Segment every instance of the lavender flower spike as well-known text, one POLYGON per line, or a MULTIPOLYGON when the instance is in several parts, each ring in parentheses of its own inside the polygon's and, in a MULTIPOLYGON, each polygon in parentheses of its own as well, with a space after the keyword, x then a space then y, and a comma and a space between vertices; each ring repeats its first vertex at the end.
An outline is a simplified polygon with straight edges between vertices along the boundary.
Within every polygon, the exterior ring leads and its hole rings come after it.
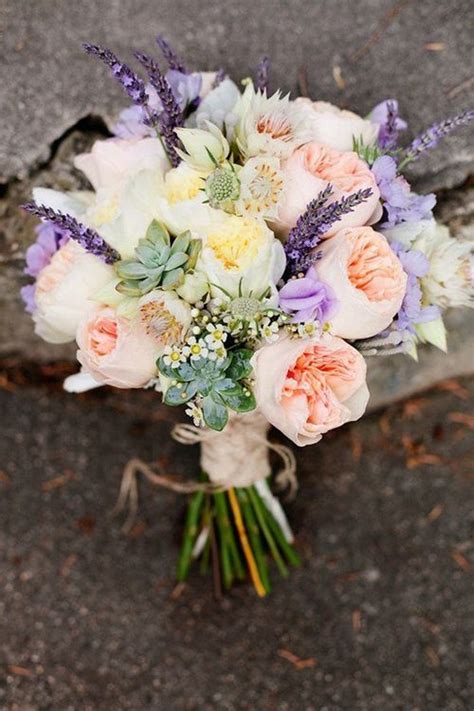
POLYGON ((448 135, 457 128, 465 125, 474 120, 474 110, 468 110, 454 117, 435 124, 417 137, 403 153, 400 168, 413 161, 419 158, 422 153, 426 150, 437 145, 438 141, 448 135))
POLYGON ((108 49, 95 44, 84 43, 83 47, 88 54, 95 56, 102 60, 112 71, 114 75, 118 80, 127 94, 136 105, 147 106, 148 99, 144 83, 129 66, 123 63, 117 58, 115 54, 108 49))
POLYGON ((156 39, 158 45, 168 65, 171 70, 176 70, 184 74, 188 73, 185 66, 181 61, 163 35, 159 34, 156 39))
POLYGON ((94 230, 85 226, 70 215, 54 210, 43 205, 38 205, 33 202, 22 205, 23 209, 39 218, 47 220, 68 234, 70 238, 76 241, 88 252, 100 258, 108 264, 112 264, 121 258, 119 253, 114 249, 94 230))
POLYGON ((341 219, 343 215, 353 211, 357 205, 367 200, 372 194, 372 188, 362 189, 328 205, 323 206, 332 192, 332 186, 328 185, 324 190, 320 192, 316 199, 310 202, 306 210, 289 233, 285 248, 287 259, 287 270, 290 275, 306 272, 316 259, 312 253, 324 234, 333 224, 341 219))
POLYGON ((263 92, 268 90, 269 78, 269 60, 267 56, 263 56, 257 67, 256 79, 255 84, 255 90, 263 92))
POLYGON ((162 106, 162 110, 158 117, 158 127, 161 134, 171 163, 175 168, 179 163, 179 158, 175 150, 179 145, 179 140, 175 132, 175 128, 183 126, 184 120, 183 114, 174 96, 170 86, 157 63, 149 56, 136 51, 135 56, 144 67, 149 75, 150 83, 156 91, 161 101, 162 106))

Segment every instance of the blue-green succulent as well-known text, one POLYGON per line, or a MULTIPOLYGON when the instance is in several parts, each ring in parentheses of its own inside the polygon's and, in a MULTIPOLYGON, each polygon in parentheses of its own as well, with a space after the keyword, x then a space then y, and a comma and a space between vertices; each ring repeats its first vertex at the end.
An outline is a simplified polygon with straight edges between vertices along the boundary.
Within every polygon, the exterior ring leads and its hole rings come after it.
POLYGON ((147 230, 145 238, 140 240, 135 250, 135 259, 120 260, 114 266, 120 281, 116 287, 117 291, 128 296, 142 296, 154 289, 159 287, 163 289, 175 289, 183 283, 186 272, 194 268, 202 245, 199 239, 192 239, 190 231, 183 232, 172 240, 169 233, 162 223, 153 220, 147 230))

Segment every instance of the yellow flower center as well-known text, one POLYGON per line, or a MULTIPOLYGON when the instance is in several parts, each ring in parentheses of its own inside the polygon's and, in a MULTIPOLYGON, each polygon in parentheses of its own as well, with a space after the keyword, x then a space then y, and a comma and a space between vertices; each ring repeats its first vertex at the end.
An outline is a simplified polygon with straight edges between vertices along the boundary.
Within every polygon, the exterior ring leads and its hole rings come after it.
MULTIPOLYGON (((163 301, 159 300, 153 300, 143 304, 140 308, 141 321, 144 323, 147 334, 152 336, 161 344, 166 345, 174 343, 180 339, 182 332, 182 326, 175 317, 166 307, 163 301)), ((179 360, 179 353, 171 353, 171 360, 179 360)))
POLYGON ((227 270, 241 270, 249 267, 257 258, 261 249, 266 243, 265 234, 261 224, 251 219, 233 216, 217 227, 213 227, 207 238, 206 246, 212 249, 216 257, 227 270))
POLYGON ((199 173, 186 167, 185 171, 180 168, 170 170, 167 174, 165 180, 165 184, 166 198, 170 204, 174 204, 178 202, 195 198, 204 186, 203 176, 199 173))
POLYGON ((194 355, 198 355, 201 351, 201 348, 199 344, 194 344, 196 345, 192 345, 191 349, 191 353, 194 355))

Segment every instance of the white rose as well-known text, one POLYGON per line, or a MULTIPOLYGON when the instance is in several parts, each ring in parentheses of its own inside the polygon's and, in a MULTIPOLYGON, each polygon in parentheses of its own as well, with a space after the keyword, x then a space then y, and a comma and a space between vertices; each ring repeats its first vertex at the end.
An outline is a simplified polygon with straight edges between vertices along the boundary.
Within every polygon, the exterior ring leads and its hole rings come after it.
POLYGON ((170 165, 160 139, 151 137, 136 140, 110 139, 95 142, 90 153, 79 154, 74 160, 74 165, 85 174, 96 191, 103 188, 121 190, 131 177, 144 170, 158 171, 162 174, 168 170, 170 165))
POLYGON ((469 240, 460 240, 452 237, 447 227, 433 220, 402 223, 393 228, 383 231, 388 239, 401 243, 405 247, 422 252, 429 261, 429 272, 420 279, 423 294, 427 302, 438 306, 442 308, 466 306, 474 307, 474 242, 469 240))
POLYGON ((365 145, 371 145, 378 137, 379 125, 364 119, 351 111, 343 110, 329 103, 322 101, 313 102, 307 98, 297 98, 294 103, 305 110, 306 120, 312 135, 312 140, 340 151, 353 151, 353 138, 361 139, 365 145))
POLYGON ((153 219, 160 219, 160 211, 159 207, 164 191, 163 176, 158 171, 144 170, 132 177, 120 193, 105 188, 98 191, 94 204, 89 207, 85 216, 84 221, 98 231, 107 242, 118 251, 123 259, 133 258, 136 247, 140 239, 145 237, 146 232, 153 219))
POLYGON ((37 279, 35 292, 36 310, 33 316, 36 333, 50 343, 64 343, 74 340, 77 327, 85 312, 94 307, 93 298, 96 292, 105 286, 114 276, 114 270, 97 257, 87 253, 80 245, 71 240, 57 251, 49 264, 40 273, 37 279))

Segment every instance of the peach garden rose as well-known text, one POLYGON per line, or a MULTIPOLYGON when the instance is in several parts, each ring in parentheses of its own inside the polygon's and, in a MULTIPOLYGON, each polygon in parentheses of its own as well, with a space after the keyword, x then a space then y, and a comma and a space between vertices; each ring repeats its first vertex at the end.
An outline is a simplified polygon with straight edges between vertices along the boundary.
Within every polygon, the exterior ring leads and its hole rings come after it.
POLYGON ((286 235, 305 211, 307 206, 330 183, 334 189, 328 202, 335 202, 359 190, 369 188, 372 192, 369 198, 355 207, 353 211, 346 214, 325 233, 324 237, 330 237, 341 227, 360 226, 377 220, 382 215, 379 200, 380 194, 374 176, 365 162, 352 152, 341 152, 315 142, 311 142, 295 151, 284 164, 282 172, 286 187, 279 205, 277 218, 274 223, 282 234, 286 235))
POLYGON ((346 423, 360 418, 364 412, 369 398, 369 393, 366 383, 366 363, 358 351, 342 340, 328 334, 305 339, 293 339, 285 337, 256 351, 252 359, 255 377, 255 394, 258 407, 271 424, 281 431, 299 447, 318 442, 323 434, 346 423))
POLYGON ((330 285, 340 306, 331 319, 331 332, 342 338, 355 339, 368 338, 379 333, 388 327, 399 310, 406 292, 407 276, 400 262, 384 236, 369 227, 341 229, 330 239, 318 246, 317 251, 322 255, 316 264, 317 275, 322 282, 330 285))
POLYGON ((159 354, 156 342, 146 331, 140 321, 118 316, 114 309, 107 307, 98 309, 80 324, 77 334, 78 351, 77 357, 84 371, 90 375, 99 383, 121 388, 137 388, 145 386, 156 373, 156 360, 159 354))

